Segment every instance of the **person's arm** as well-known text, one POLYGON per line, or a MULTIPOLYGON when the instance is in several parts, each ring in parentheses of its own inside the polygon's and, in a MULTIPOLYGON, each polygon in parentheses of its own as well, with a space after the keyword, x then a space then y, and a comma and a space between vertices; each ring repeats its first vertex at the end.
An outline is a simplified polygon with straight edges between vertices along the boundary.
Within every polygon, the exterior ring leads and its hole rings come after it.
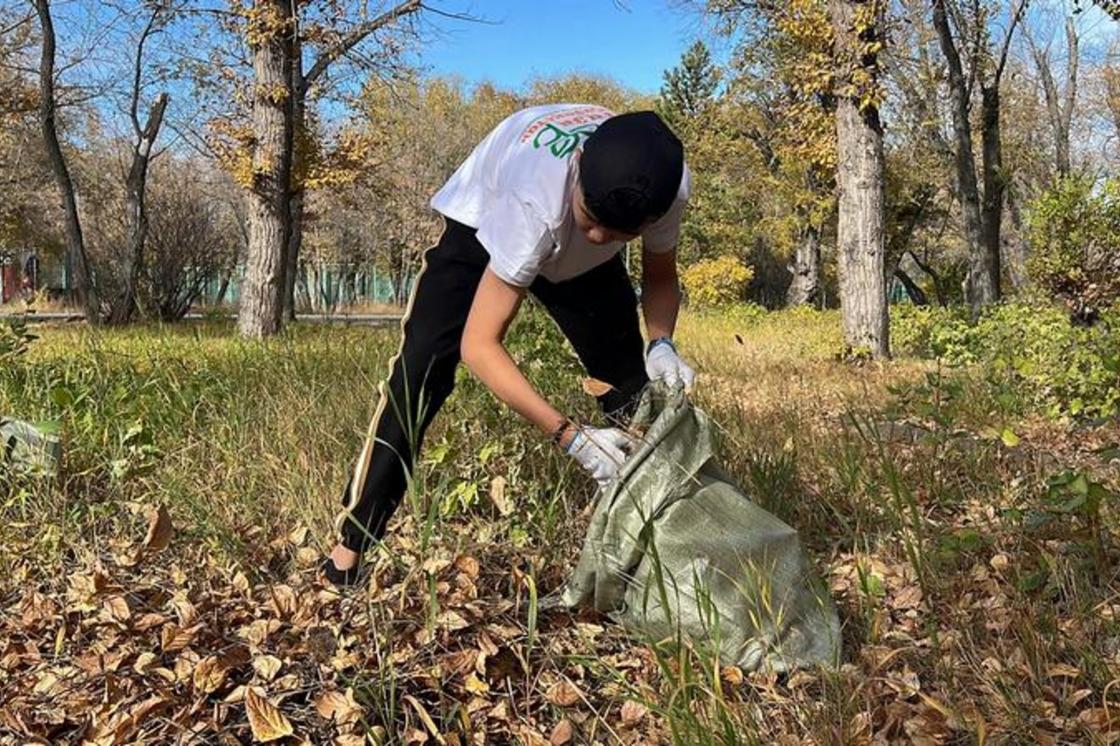
MULTIPOLYGON (((484 272, 469 313, 461 344, 461 356, 464 363, 498 398, 550 436, 566 418, 542 397, 524 376, 504 347, 503 342, 505 335, 523 300, 526 290, 506 282, 488 268, 484 272)), ((565 448, 574 434, 574 427, 563 435, 560 445, 565 448)))
POLYGON ((686 391, 691 390, 696 377, 694 370, 680 358, 672 341, 680 306, 681 296, 676 265, 676 249, 665 252, 655 252, 647 250, 643 251, 642 305, 648 336, 651 341, 646 353, 646 371, 650 381, 660 381, 672 389, 682 384, 686 391))
POLYGON ((641 302, 648 338, 654 340, 664 337, 671 338, 675 329, 681 298, 676 262, 676 249, 665 252, 654 252, 643 249, 642 270, 642 285, 641 302))

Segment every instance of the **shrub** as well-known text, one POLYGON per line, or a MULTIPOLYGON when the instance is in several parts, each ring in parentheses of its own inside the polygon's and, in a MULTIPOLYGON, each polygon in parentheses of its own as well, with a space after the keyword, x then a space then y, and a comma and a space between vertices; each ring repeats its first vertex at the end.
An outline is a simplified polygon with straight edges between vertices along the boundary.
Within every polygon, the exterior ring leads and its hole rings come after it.
POLYGON ((1052 304, 1035 302, 1015 302, 988 307, 975 325, 968 324, 964 309, 910 308, 899 306, 892 308, 892 338, 899 353, 939 359, 950 365, 982 364, 991 373, 999 373, 1011 378, 1032 402, 1052 416, 1064 414, 1094 416, 1112 416, 1120 411, 1120 311, 1106 311, 1100 324, 1089 328, 1072 326, 1061 308, 1052 304))
POLYGON ((696 262, 682 272, 681 279, 690 304, 700 307, 726 306, 742 300, 748 284, 753 277, 753 269, 734 256, 724 255, 717 258, 696 262))
POLYGON ((1091 314, 1094 319, 1102 307, 1120 297, 1120 179, 1112 179, 1099 186, 1083 175, 1062 179, 1036 200, 1030 208, 1029 225, 1033 253, 1028 263, 1029 276, 1038 286, 1053 297, 1065 301, 1079 315, 1091 314))

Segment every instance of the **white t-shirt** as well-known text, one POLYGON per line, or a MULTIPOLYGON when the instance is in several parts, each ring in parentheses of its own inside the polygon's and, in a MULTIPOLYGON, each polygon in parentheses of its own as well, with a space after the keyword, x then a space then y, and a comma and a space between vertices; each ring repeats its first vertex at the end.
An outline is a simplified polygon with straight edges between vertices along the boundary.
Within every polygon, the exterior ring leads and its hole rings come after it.
MULTIPOLYGON (((578 169, 572 156, 601 122, 615 115, 607 109, 594 105, 558 104, 527 108, 506 118, 484 139, 431 200, 431 207, 449 218, 477 229, 477 238, 490 255, 490 269, 504 281, 527 288, 538 275, 555 282, 573 278, 609 260, 623 248, 621 241, 601 246, 590 245, 574 222, 571 200, 573 187, 578 181, 578 169)), ((678 243, 682 213, 690 191, 690 174, 686 165, 678 194, 668 213, 641 232, 645 248, 655 252, 670 252, 678 243)))

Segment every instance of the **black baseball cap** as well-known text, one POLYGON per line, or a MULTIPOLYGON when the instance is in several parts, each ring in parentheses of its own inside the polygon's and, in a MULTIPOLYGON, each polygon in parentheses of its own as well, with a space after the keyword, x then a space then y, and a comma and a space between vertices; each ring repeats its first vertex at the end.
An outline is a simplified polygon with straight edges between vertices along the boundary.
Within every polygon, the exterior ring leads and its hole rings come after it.
POLYGON ((684 164, 682 143, 654 111, 640 111, 614 116, 604 121, 586 140, 579 163, 579 179, 586 207, 596 221, 607 228, 628 233, 637 233, 646 222, 660 217, 668 211, 676 197, 682 180, 684 164))

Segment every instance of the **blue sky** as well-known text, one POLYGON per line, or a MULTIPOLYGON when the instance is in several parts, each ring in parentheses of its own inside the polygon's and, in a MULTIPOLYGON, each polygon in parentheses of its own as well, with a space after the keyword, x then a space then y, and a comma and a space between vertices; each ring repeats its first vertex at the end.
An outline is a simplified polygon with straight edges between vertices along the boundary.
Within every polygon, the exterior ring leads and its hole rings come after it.
POLYGON ((472 15, 493 21, 494 25, 438 20, 440 30, 422 50, 419 61, 435 74, 455 74, 474 84, 486 80, 507 88, 517 88, 534 77, 579 72, 607 75, 632 88, 651 93, 660 89, 663 71, 677 64, 681 55, 703 29, 696 13, 682 10, 671 0, 555 0, 549 3, 532 0, 469 0, 457 9, 468 10, 472 15))

